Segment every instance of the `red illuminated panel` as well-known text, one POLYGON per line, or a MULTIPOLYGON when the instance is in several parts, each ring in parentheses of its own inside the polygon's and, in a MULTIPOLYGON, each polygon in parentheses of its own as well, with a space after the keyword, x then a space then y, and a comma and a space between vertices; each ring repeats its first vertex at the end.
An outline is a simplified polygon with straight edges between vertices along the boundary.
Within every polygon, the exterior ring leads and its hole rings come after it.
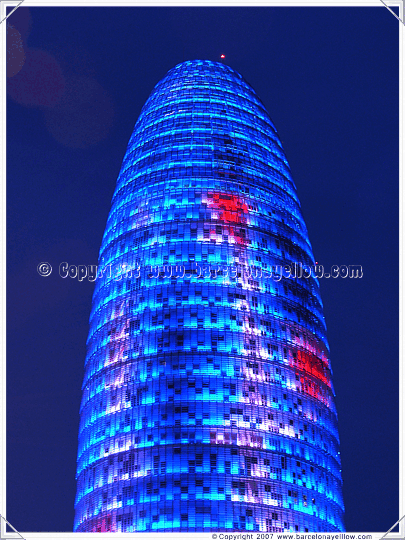
MULTIPOLYGON (((208 207, 218 209, 218 219, 225 224, 246 224, 246 215, 248 212, 247 204, 237 195, 233 195, 224 193, 215 193, 211 194, 208 194, 208 207)), ((236 229, 230 225, 226 229, 229 235, 234 238, 236 243, 243 245, 249 244, 245 236, 245 229, 236 229)))
POLYGON ((304 351, 297 351, 298 366, 303 370, 308 373, 309 373, 321 381, 328 386, 331 387, 330 377, 327 373, 325 367, 320 359, 314 355, 308 352, 304 351))

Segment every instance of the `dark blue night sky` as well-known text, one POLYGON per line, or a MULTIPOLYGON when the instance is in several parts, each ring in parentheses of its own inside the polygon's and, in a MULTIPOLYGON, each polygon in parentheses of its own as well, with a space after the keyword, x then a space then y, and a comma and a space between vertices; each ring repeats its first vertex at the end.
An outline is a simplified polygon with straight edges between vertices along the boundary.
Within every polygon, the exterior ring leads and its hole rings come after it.
POLYGON ((316 260, 325 266, 362 264, 363 279, 321 279, 321 291, 328 332, 339 422, 347 531, 386 532, 399 517, 398 456, 398 21, 384 6, 363 8, 276 8, 150 7, 20 8, 9 18, 8 39, 12 49, 8 61, 7 158, 8 219, 7 518, 19 531, 72 532, 79 408, 93 283, 58 276, 59 263, 95 265, 118 173, 136 119, 151 90, 170 68, 187 59, 217 59, 225 52, 226 62, 245 77, 262 99, 280 134, 292 171, 316 260), (54 268, 49 278, 37 274, 37 264, 46 261, 54 268), (20 70, 21 46, 25 51, 25 64, 20 70))

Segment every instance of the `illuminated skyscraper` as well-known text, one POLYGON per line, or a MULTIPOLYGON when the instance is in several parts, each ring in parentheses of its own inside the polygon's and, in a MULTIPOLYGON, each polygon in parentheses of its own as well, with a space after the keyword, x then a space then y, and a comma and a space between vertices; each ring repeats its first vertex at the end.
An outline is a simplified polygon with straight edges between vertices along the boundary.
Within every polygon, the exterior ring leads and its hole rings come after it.
POLYGON ((84 379, 79 438, 75 531, 213 531, 218 530, 275 531, 344 531, 338 431, 325 328, 318 282, 315 277, 281 277, 282 265, 315 264, 291 174, 277 132, 258 96, 242 77, 226 65, 209 61, 187 61, 175 67, 157 84, 141 113, 124 156, 100 252, 99 273, 94 293, 84 379))

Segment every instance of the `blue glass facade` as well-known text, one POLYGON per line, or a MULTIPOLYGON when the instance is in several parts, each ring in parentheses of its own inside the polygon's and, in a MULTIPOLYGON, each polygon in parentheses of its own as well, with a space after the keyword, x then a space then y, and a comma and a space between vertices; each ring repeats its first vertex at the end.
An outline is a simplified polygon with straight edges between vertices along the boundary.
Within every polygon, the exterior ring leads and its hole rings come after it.
POLYGON ((282 276, 283 265, 315 264, 291 173, 275 128, 258 96, 240 75, 226 65, 209 61, 187 61, 170 70, 154 89, 141 112, 124 157, 102 243, 90 320, 79 435, 75 532, 184 531, 344 531, 338 430, 326 335, 318 282, 316 277, 282 276))

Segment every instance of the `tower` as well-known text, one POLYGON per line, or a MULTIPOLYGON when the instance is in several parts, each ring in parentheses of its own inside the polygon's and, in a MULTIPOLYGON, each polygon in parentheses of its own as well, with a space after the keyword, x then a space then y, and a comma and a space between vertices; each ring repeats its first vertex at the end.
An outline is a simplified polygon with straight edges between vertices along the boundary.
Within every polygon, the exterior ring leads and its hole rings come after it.
POLYGON ((344 531, 338 432, 327 340, 318 281, 313 275, 300 275, 300 265, 314 266, 314 260, 289 167, 275 128, 258 96, 240 75, 224 64, 201 60, 179 63, 157 84, 141 112, 124 157, 102 243, 90 320, 79 435, 75 532, 120 531, 344 531), (296 271, 285 276, 285 265, 296 271))

